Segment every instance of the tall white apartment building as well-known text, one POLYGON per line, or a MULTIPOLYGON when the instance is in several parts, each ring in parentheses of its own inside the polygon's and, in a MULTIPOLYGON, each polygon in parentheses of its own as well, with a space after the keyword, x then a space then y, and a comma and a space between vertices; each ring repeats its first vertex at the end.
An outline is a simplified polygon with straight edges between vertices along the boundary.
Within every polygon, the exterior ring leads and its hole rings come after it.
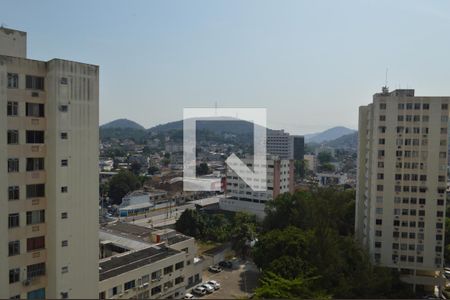
POLYGON ((372 261, 376 264, 401 270, 401 279, 420 288, 428 288, 442 284, 437 272, 443 268, 443 261, 447 171, 447 156, 448 122, 450 97, 427 97, 415 96, 412 89, 389 91, 384 87, 382 93, 378 93, 373 96, 373 103, 359 108, 358 175, 355 224, 356 236, 369 251, 372 261))
POLYGON ((303 160, 304 150, 304 136, 291 135, 283 130, 267 130, 267 140, 266 145, 268 154, 275 155, 282 159, 288 159, 303 160))
POLYGON ((98 298, 98 132, 99 95, 98 86, 99 70, 97 66, 58 59, 47 61, 32 60, 26 57, 26 33, 1 27, 0 35, 0 221, 0 298, 42 299, 47 298, 98 298))
MULTIPOLYGON (((231 211, 241 211, 251 213, 262 219, 265 215, 265 206, 266 202, 275 199, 278 195, 289 192, 293 194, 294 188, 294 160, 279 159, 277 156, 270 156, 267 160, 267 191, 254 191, 231 169, 227 170, 225 198, 219 199, 219 205, 221 209, 231 211)), ((251 169, 253 168, 253 158, 246 158, 241 160, 251 169)))

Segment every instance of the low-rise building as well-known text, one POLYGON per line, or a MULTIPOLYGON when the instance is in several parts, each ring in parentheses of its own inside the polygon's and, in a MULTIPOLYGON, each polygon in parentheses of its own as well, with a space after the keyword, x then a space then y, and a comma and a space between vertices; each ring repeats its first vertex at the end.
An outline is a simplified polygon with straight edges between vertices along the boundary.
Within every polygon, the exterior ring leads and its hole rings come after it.
POLYGON ((194 238, 179 233, 171 229, 154 230, 150 228, 124 223, 116 223, 102 227, 99 233, 100 243, 99 284, 99 299, 126 299, 130 298, 141 299, 182 298, 186 289, 202 281, 202 271, 203 261, 197 257, 197 249, 194 238))

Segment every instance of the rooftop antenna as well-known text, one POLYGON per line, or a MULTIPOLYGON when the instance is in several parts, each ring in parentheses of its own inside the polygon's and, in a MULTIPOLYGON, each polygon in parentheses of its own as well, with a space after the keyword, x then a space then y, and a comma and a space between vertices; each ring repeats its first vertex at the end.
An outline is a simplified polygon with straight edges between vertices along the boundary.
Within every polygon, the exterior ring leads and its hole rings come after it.
POLYGON ((385 84, 382 88, 382 90, 383 94, 387 94, 389 92, 388 83, 388 68, 386 68, 385 77, 385 84))

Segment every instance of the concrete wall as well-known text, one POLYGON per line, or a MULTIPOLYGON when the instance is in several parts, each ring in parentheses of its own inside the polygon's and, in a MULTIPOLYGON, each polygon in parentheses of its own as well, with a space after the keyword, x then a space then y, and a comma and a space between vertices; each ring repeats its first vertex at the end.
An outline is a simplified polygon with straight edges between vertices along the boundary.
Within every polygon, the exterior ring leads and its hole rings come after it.
POLYGON ((26 58, 26 44, 27 36, 26 32, 8 29, 0 26, 0 55, 3 55, 17 57, 26 58))

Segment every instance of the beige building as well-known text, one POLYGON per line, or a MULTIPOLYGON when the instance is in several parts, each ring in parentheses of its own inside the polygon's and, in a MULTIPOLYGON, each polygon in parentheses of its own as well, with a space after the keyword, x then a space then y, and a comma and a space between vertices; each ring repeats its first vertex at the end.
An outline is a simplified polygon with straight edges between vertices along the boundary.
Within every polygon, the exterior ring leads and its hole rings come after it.
POLYGON ((183 298, 187 289, 202 281, 202 273, 203 261, 196 257, 197 249, 194 238, 183 235, 171 229, 154 230, 149 228, 125 223, 115 223, 101 228, 100 232, 99 299, 162 299, 183 298))
MULTIPOLYGON (((268 156, 266 162, 267 178, 267 189, 264 191, 253 191, 251 187, 230 168, 227 170, 225 198, 220 199, 219 203, 220 209, 231 211, 240 211, 254 214, 261 219, 265 216, 265 203, 274 199, 279 195, 285 193, 293 193, 294 189, 294 160, 280 159, 276 156, 268 156)), ((253 158, 245 158, 241 160, 251 169, 253 165, 253 158)))
POLYGON ((4 220, 0 226, 0 274, 0 298, 94 298, 98 296, 98 116, 99 111, 98 90, 98 76, 99 70, 97 66, 58 59, 39 61, 26 58, 26 33, 0 27, 0 116, 0 205, 0 219, 4 220))
POLYGON ((374 263, 400 270, 402 279, 420 289, 439 285, 443 282, 438 276, 443 266, 443 260, 447 173, 447 150, 449 105, 450 97, 426 97, 414 96, 414 89, 389 91, 384 87, 382 92, 374 95, 372 104, 360 107, 359 117, 358 175, 355 229, 357 237, 368 250, 374 263))

